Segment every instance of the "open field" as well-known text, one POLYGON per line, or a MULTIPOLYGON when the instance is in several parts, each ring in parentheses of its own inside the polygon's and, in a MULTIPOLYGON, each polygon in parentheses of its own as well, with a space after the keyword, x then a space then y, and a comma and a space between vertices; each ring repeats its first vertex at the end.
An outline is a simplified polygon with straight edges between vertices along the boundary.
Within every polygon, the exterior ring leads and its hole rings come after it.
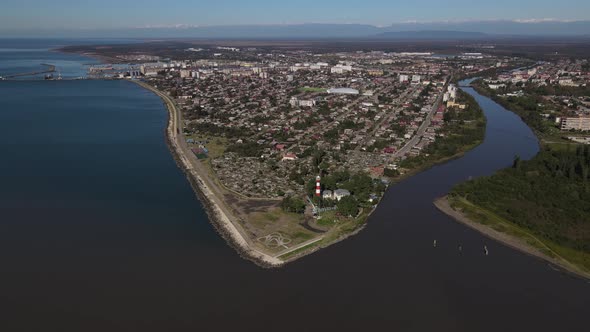
POLYGON ((302 87, 297 90, 301 92, 318 93, 324 93, 328 90, 325 88, 309 87, 305 86, 307 87, 302 87))
MULTIPOLYGON (((223 137, 219 137, 208 135, 186 135, 185 137, 188 139, 193 139, 197 142, 206 142, 204 145, 209 152, 208 155, 210 159, 214 159, 220 157, 228 146, 228 142, 227 138, 223 137)), ((199 145, 194 144, 196 148, 199 145)))

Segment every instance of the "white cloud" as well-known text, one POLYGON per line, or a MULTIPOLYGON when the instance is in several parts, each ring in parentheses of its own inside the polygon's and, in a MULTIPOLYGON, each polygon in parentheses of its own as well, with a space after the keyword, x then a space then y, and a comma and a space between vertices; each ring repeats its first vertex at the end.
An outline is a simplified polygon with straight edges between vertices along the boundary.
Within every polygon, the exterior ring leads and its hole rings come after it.
POLYGON ((138 26, 134 28, 141 29, 181 29, 196 28, 200 27, 198 25, 186 24, 160 24, 156 25, 150 25, 138 26))
POLYGON ((505 22, 528 23, 537 23, 552 22, 565 23, 578 22, 581 20, 567 19, 543 18, 524 18, 520 19, 483 19, 479 20, 475 19, 467 19, 445 20, 424 21, 414 20, 407 20, 393 23, 396 24, 449 24, 472 23, 483 23, 487 22, 491 23, 498 22, 505 22))
POLYGON ((560 19, 548 18, 531 18, 527 19, 517 19, 513 20, 514 22, 521 23, 535 23, 554 22, 565 23, 576 22, 577 20, 560 19))

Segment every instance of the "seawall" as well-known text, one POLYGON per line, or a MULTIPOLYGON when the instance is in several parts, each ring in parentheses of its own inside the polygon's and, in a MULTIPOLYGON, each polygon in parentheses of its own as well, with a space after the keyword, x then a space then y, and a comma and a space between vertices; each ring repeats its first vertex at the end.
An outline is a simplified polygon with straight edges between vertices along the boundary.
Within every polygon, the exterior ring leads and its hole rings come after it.
POLYGON ((171 99, 162 92, 144 82, 136 81, 131 81, 154 93, 162 99, 168 111, 168 123, 165 131, 167 144, 177 164, 187 177, 191 185, 197 196, 204 206, 210 221, 216 230, 242 257, 252 261, 261 267, 270 268, 279 267, 283 265, 284 261, 264 253, 252 247, 253 246, 232 221, 232 217, 237 223, 237 218, 226 211, 221 206, 224 202, 222 197, 218 197, 209 186, 210 186, 189 159, 187 155, 191 151, 187 151, 181 147, 180 141, 181 137, 177 134, 179 119, 178 110, 171 99))

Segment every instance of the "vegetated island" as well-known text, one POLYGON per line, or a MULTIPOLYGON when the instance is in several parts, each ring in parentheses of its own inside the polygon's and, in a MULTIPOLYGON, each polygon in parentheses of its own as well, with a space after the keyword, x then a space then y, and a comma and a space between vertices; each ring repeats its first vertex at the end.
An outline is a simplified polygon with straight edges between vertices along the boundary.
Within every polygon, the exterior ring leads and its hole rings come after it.
POLYGON ((587 76, 578 74, 573 77, 562 74, 567 71, 584 72, 590 69, 587 63, 573 60, 553 63, 542 63, 526 71, 533 75, 523 75, 521 69, 475 82, 474 86, 481 94, 489 96, 503 106, 519 115, 540 139, 542 148, 538 155, 528 161, 522 161, 517 155, 512 166, 489 177, 478 178, 456 186, 448 195, 435 201, 435 205, 450 216, 490 237, 522 251, 545 260, 579 276, 590 278, 590 145, 579 144, 589 137, 584 131, 568 128, 569 124, 583 121, 587 89, 587 76), (500 81, 507 76, 511 78, 525 76, 521 82, 500 81))

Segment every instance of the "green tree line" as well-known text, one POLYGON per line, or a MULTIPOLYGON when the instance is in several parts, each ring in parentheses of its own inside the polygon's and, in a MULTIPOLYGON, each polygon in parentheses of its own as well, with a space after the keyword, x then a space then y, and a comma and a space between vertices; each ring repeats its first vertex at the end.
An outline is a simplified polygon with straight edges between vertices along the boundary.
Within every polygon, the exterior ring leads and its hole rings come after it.
POLYGON ((528 230, 534 234, 569 248, 590 253, 590 146, 580 146, 576 149, 555 151, 546 148, 528 162, 516 157, 512 167, 501 171, 492 176, 479 178, 459 185, 450 194, 464 197, 471 202, 492 212, 528 230))

